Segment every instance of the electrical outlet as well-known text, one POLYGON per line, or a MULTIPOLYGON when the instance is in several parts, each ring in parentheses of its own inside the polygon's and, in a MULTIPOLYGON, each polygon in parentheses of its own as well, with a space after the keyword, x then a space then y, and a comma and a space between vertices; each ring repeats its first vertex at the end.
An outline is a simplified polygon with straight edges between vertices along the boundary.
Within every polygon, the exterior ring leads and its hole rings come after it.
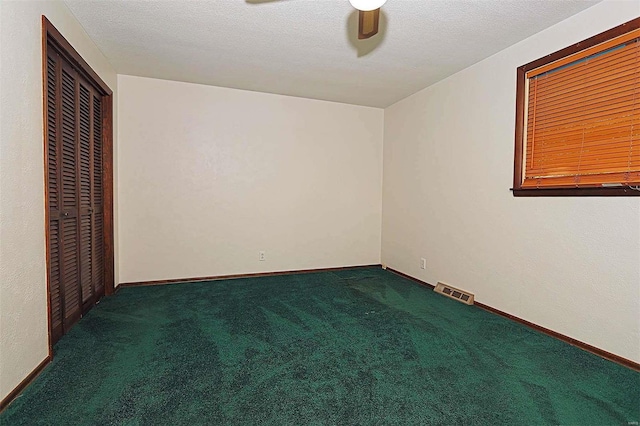
POLYGON ((425 258, 421 258, 420 261, 420 268, 422 269, 426 269, 426 260, 425 258))
POLYGON ((265 251, 259 251, 259 261, 265 261, 266 259, 265 255, 265 251))

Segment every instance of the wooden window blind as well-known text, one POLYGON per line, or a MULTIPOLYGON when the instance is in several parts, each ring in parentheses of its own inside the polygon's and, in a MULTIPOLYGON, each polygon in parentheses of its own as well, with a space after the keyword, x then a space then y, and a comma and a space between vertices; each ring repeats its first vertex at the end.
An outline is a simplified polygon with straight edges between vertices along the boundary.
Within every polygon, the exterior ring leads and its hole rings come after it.
POLYGON ((521 112, 523 120, 520 130, 521 148, 516 150, 522 157, 520 167, 514 179, 514 187, 520 189, 637 187, 640 183, 640 31, 637 20, 623 33, 607 39, 600 37, 594 45, 584 47, 576 52, 535 67, 526 67, 519 75, 524 78, 521 112))

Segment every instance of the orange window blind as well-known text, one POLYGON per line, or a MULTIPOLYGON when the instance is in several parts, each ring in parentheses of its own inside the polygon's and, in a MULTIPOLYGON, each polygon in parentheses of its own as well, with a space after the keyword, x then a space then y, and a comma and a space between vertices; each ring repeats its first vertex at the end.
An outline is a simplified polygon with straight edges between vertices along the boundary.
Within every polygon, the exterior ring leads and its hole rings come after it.
POLYGON ((548 65, 529 71, 526 75, 525 139, 523 188, 572 187, 596 187, 614 185, 640 185, 640 30, 635 30, 625 35, 548 65))

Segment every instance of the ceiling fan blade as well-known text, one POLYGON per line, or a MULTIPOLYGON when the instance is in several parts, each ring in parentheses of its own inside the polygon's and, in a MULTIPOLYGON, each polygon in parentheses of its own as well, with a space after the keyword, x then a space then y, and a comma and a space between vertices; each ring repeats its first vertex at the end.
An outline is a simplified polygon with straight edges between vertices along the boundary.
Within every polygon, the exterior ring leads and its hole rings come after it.
POLYGON ((371 37, 378 33, 379 26, 379 22, 380 8, 374 10, 368 11, 359 11, 359 18, 358 39, 366 39, 371 37))

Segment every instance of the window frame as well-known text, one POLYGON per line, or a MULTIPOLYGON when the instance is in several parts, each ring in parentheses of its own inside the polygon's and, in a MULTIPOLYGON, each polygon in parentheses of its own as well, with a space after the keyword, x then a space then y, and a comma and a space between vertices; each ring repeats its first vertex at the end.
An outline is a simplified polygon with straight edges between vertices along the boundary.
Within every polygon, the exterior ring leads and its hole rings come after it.
POLYGON ((587 187, 565 188, 522 188, 524 169, 525 128, 526 94, 526 76, 527 72, 556 61, 625 34, 629 32, 640 28, 640 17, 632 20, 582 41, 521 66, 517 70, 516 97, 515 144, 514 155, 513 196, 640 196, 640 191, 627 187, 587 187))

